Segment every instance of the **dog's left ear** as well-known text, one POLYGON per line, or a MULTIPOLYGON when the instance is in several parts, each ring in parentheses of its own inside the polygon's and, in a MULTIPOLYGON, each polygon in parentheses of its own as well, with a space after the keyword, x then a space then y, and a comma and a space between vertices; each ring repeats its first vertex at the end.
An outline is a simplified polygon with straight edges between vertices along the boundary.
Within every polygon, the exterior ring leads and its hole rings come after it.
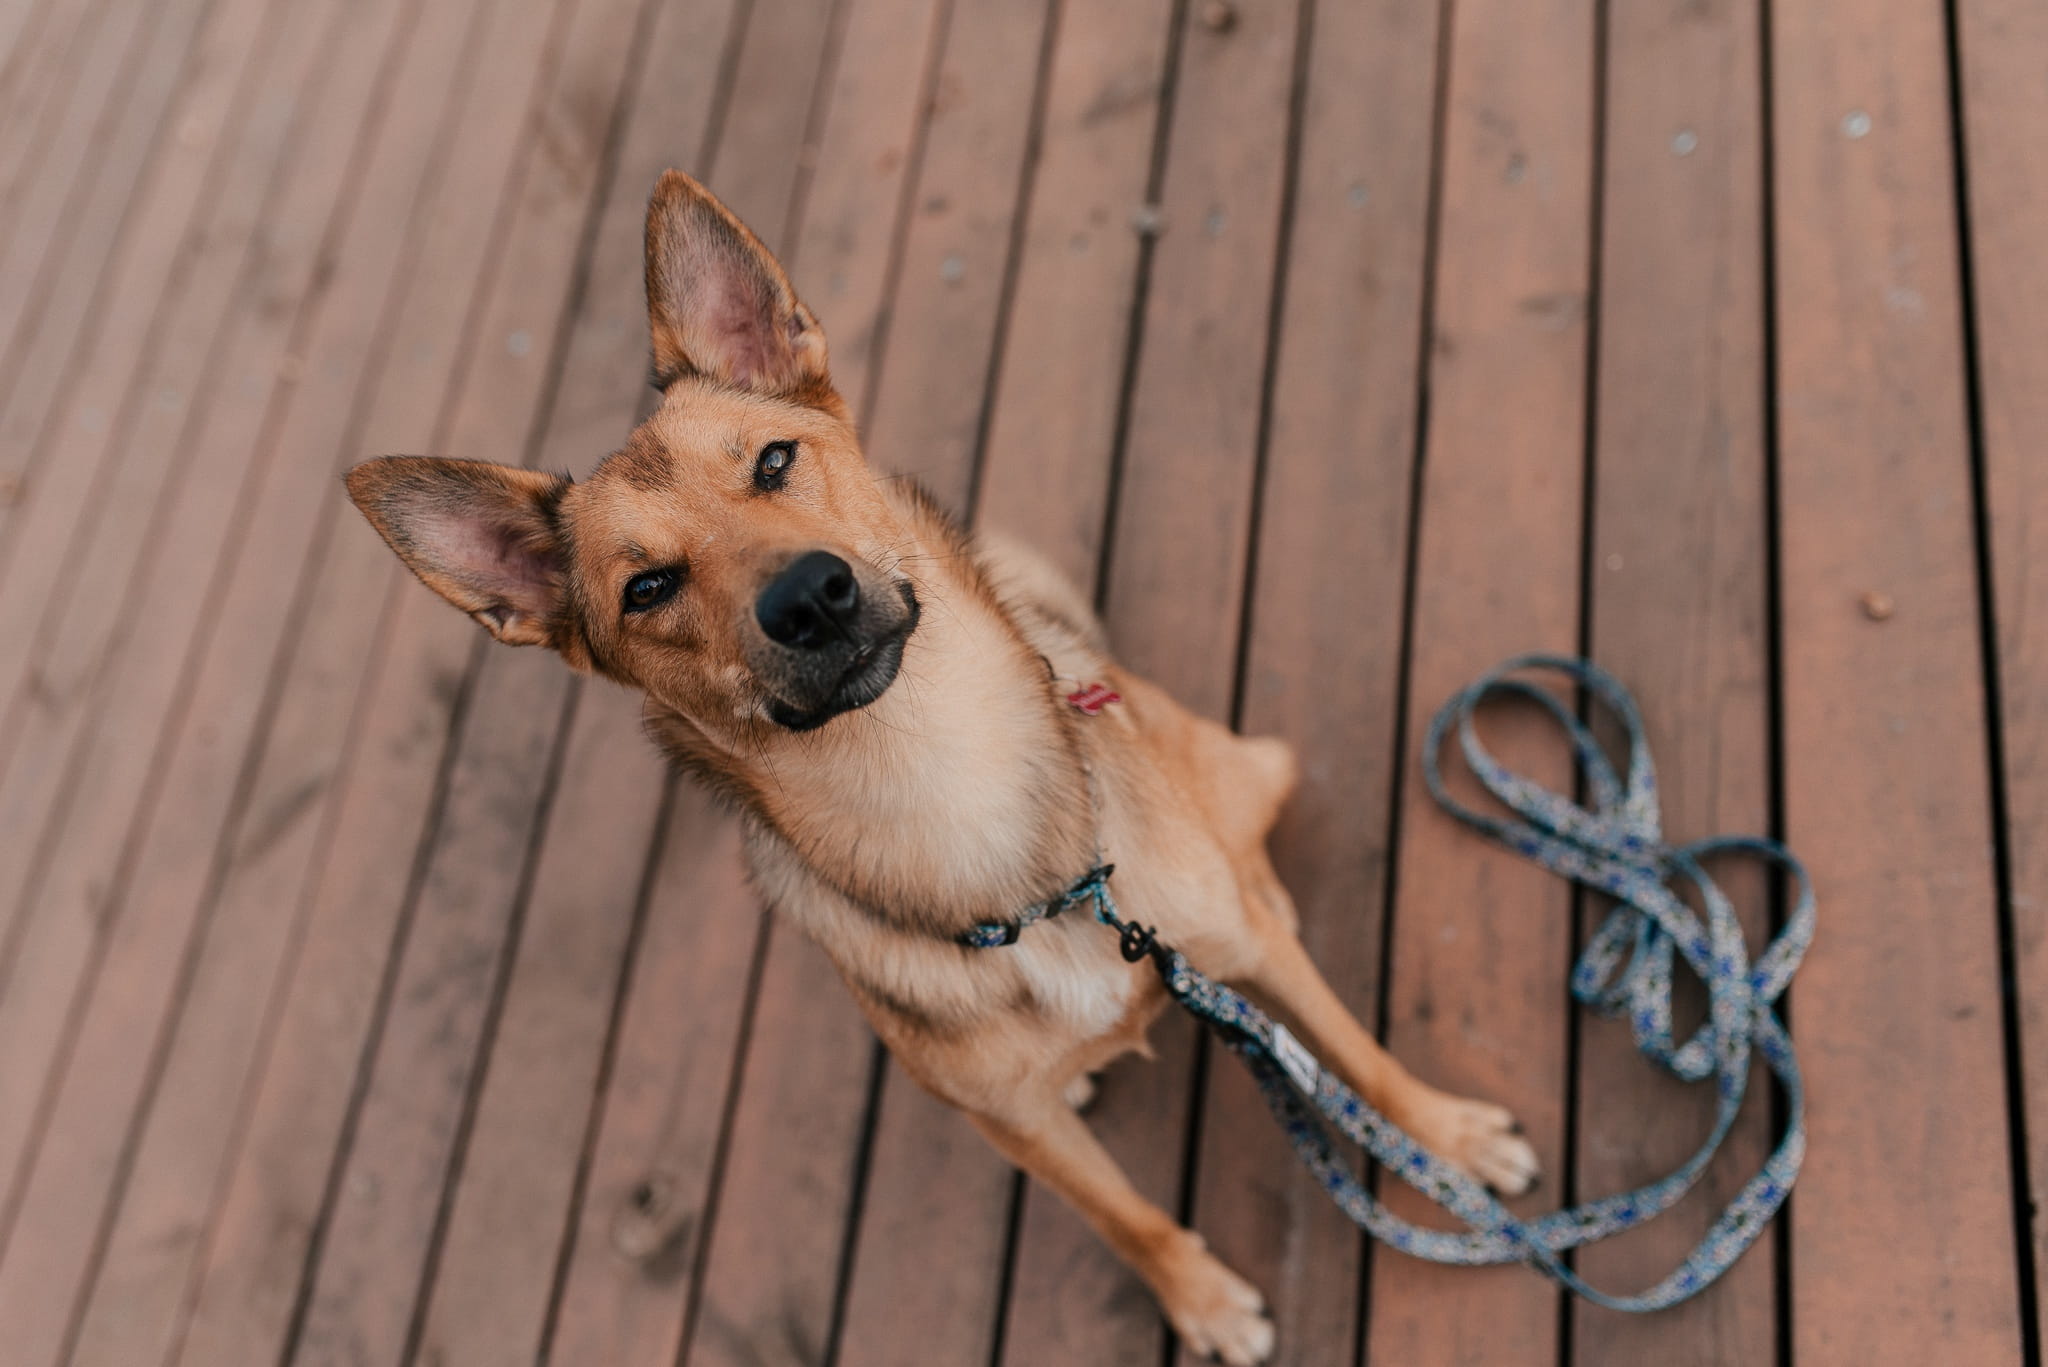
POLYGON ((646 229, 646 282, 656 384, 664 388, 683 375, 700 374, 740 388, 813 400, 829 392, 826 341, 818 322, 797 297, 781 265, 753 233, 703 186, 679 170, 664 173, 650 201, 646 229))
POLYGON ((480 462, 416 457, 386 457, 361 463, 348 472, 346 484, 353 502, 419 579, 508 644, 552 644, 549 628, 562 595, 563 547, 556 523, 556 506, 571 483, 566 477, 480 462))

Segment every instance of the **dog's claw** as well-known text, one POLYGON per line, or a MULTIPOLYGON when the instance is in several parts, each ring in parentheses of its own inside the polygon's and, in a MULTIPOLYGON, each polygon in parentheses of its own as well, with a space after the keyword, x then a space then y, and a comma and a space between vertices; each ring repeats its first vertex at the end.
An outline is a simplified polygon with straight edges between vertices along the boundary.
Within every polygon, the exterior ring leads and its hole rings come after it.
POLYGON ((1181 1276, 1170 1297, 1161 1297, 1175 1330, 1191 1354, 1234 1367, 1259 1367, 1271 1357, 1277 1332, 1257 1289, 1195 1243, 1193 1263, 1181 1276))
POLYGON ((1540 1177, 1540 1165, 1534 1150, 1522 1134, 1521 1126, 1507 1109, 1493 1104, 1439 1094, 1428 1106, 1418 1126, 1417 1139, 1435 1153, 1504 1196, 1517 1197, 1533 1190, 1540 1177))

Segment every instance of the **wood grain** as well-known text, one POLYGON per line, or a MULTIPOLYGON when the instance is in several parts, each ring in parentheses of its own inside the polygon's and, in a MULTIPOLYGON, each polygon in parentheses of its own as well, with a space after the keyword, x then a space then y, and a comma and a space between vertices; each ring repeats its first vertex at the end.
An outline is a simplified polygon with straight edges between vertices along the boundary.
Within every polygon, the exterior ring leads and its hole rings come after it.
MULTIPOLYGON (((0 299, 20 300, 0 363, 0 407, 7 441, 42 427, 60 387, 90 382, 75 349, 99 314, 92 303, 106 271, 110 248, 127 224, 126 208, 147 182, 171 128, 185 133, 195 150, 211 146, 226 111, 217 65, 235 66, 232 43, 251 36, 233 20, 225 21, 231 44, 224 50, 194 43, 195 31, 214 17, 200 0, 138 5, 115 0, 57 89, 63 115, 37 121, 31 164, 22 167, 19 197, 0 209, 0 299), (166 117, 181 89, 209 89, 212 99, 185 100, 175 124, 166 117)), ((17 554, 10 515, 0 514, 0 573, 27 562, 17 554)), ((38 488, 48 467, 45 450, 32 449, 20 469, 23 478, 38 488)), ((109 418, 113 395, 98 395, 109 418)))
MULTIPOLYGON (((823 1359, 836 1329, 843 1250, 862 1174, 872 1075, 880 1056, 872 1036, 823 953, 785 924, 770 929, 721 1186, 685 1359, 690 1364, 804 1363, 823 1359)), ((799 293, 817 313, 829 338, 834 383, 858 408, 878 371, 893 258, 899 248, 906 181, 912 175, 947 6, 934 0, 889 0, 856 8, 848 17, 821 114, 816 171, 804 193, 793 246, 782 251, 799 293)))
MULTIPOLYGON (((1295 745, 1303 781, 1271 841, 1278 871, 1298 901, 1304 941, 1322 972, 1364 1022, 1375 1020, 1384 914, 1414 464, 1440 32, 1433 6, 1319 6, 1313 17, 1266 447, 1239 725, 1249 734, 1277 734, 1295 745)), ((1278 1363, 1314 1364, 1350 1361, 1361 1327, 1362 1236, 1301 1170, 1237 1059, 1212 1048, 1197 1153, 1193 1221, 1219 1253, 1265 1289, 1279 1328, 1278 1363)))
MULTIPOLYGON (((219 642, 226 667, 199 700, 207 720, 174 751, 166 784, 183 799, 167 812, 105 803, 103 839, 123 835, 118 823, 134 821, 133 871, 127 891, 109 888, 103 900, 111 928, 81 1026, 48 1116, 47 1133, 25 1192, 16 1235, 38 1255, 0 1268, 0 1297, 78 1309, 81 1336, 69 1360, 90 1360, 115 1304, 121 1325, 137 1336, 121 1350, 141 1355, 140 1343, 162 1332, 200 1230, 219 1157, 206 1135, 232 1123, 241 1067, 260 1040, 256 1030, 278 948, 293 921, 264 899, 251 922, 210 922, 205 914, 220 878, 220 831, 238 809, 244 733, 232 723, 261 699, 247 684, 268 663, 269 641, 251 642, 219 642), (174 1173, 148 1173, 130 1187, 141 1117, 160 1096, 173 1130, 191 1140, 174 1173), (209 972, 225 972, 230 1009, 200 1016, 176 1053, 169 1041, 190 980, 222 988, 209 972), (178 1071, 165 1091, 157 1081, 166 1056, 207 1065, 178 1071), (205 935, 219 962, 183 968, 205 935), (153 1233, 141 1251, 123 1239, 140 1225, 153 1233)), ((265 76, 275 89, 300 92, 328 119, 301 110, 300 139, 286 149, 303 174, 268 206, 259 221, 276 248, 281 287, 308 287, 321 236, 348 184, 361 115, 388 57, 398 7, 355 13, 355 27, 337 37, 338 11, 308 10, 301 28, 271 50, 265 76), (314 61, 325 62, 325 79, 309 79, 314 61)), ((260 856, 266 845, 281 841, 279 869, 304 856, 303 790, 235 854, 260 856)), ((217 404, 207 430, 225 448, 255 446, 256 414, 217 404)), ((130 666, 175 675, 177 647, 160 638, 155 652, 130 666)), ((253 367, 285 342, 258 331, 239 363, 253 367)), ((110 852, 89 846, 68 852, 89 877, 110 852)), ((78 876, 58 867, 55 879, 78 876)))
MULTIPOLYGON (((126 612, 60 612, 48 604, 47 634, 18 656, 41 671, 34 696, 10 718, 26 732, 0 787, 0 808, 23 837, 7 844, 0 956, 0 1021, 6 1022, 0 1061, 0 1179, 7 1183, 0 1224, 17 1210, 54 1089, 74 1044, 80 1010, 116 940, 132 939, 137 927, 118 916, 122 882, 132 870, 134 820, 145 810, 160 754, 177 726, 181 673, 206 602, 209 573, 221 556, 230 501, 213 489, 209 509, 151 564, 143 549, 152 526, 176 519, 156 502, 161 468, 173 464, 190 416, 220 443, 207 449, 209 470, 232 489, 256 461, 264 395, 231 394, 222 405, 199 402, 212 375, 206 364, 210 343, 243 319, 233 305, 251 244, 270 209, 269 174, 293 150, 294 110, 330 11, 307 12, 264 82, 247 91, 240 174, 217 188, 210 227, 219 246, 194 277, 188 346, 151 377, 152 407, 178 400, 156 429, 129 440, 149 494, 108 512, 106 537, 79 549, 82 572, 101 564, 126 612)), ((263 6, 246 4, 216 13, 223 26, 208 41, 230 93, 250 62, 261 69, 263 6)), ((278 288, 288 299, 308 287, 324 205, 315 199, 304 214, 278 220, 278 288)), ((137 1016, 99 1027, 124 1040, 131 1065, 148 1055, 152 1001, 172 990, 177 950, 155 944, 137 1016)), ((286 324, 282 319, 253 338, 256 348, 280 347, 286 324)), ((190 925, 175 891, 165 890, 173 926, 190 925)), ((92 1132, 115 1151, 120 1130, 99 1125, 92 1132)), ((208 855, 192 851, 202 880, 208 855)), ((68 1266, 54 1251, 47 1266, 68 1266)))
MULTIPOLYGON (((894 320, 863 438, 870 460, 880 471, 915 479, 950 508, 966 513, 1022 192, 1032 113, 1053 6, 996 0, 959 0, 948 19, 891 309, 894 320)), ((986 1362, 993 1350, 1015 1186, 1014 1172, 955 1112, 930 1097, 887 1062, 876 1105, 861 1218, 847 1269, 839 1362, 847 1367, 912 1360, 986 1362)))
POLYGON ((2040 621, 2048 595, 2048 470, 2040 456, 2048 437, 2048 352, 2037 324, 2048 304, 2048 276, 2032 247, 2048 218, 2048 171, 2033 153, 2031 131, 2048 124, 2048 93, 2032 76, 2048 47, 2048 14, 2028 5, 1976 0, 1956 8, 1968 185, 1968 250, 1973 270, 1983 471, 1982 494, 1995 619, 2007 844, 2026 1112, 2028 1195, 2035 1210, 2022 1229, 2033 1248, 2036 1306, 2048 1268, 2039 1211, 2048 1164, 2048 1002, 2042 999, 2048 947, 2048 703, 2041 686, 2048 673, 2048 632, 2040 621))
MULTIPOLYGON (((1594 7, 1576 0, 1532 4, 1462 3, 1453 8, 1434 304, 1428 375, 1429 414, 1418 525, 1391 953, 1387 1045, 1429 1083, 1510 1106, 1553 1172, 1562 1152, 1567 1030, 1564 984, 1572 941, 1573 892, 1564 881, 1479 840, 1438 811, 1422 786, 1417 756, 1430 715, 1460 686, 1510 653, 1537 648, 1573 654, 1578 642, 1590 232, 1594 7)), ((1450 1271, 1375 1251, 1369 1294, 1368 1356, 1375 1361, 1544 1363, 1555 1358, 1559 1301, 1551 1285, 1520 1267, 1450 1271)), ((1487 718, 1486 733, 1506 762, 1541 782, 1570 789, 1566 757, 1554 737, 1514 712, 1487 718)), ((1414 1217, 1429 1208, 1398 1183, 1385 1182, 1391 1204, 1414 1217)))
POLYGON ((2003 1047, 1993 985, 1999 972, 1982 647, 1975 566, 1944 25, 1937 6, 1884 3, 1771 9, 1772 52, 1785 834, 1815 875, 1822 925, 1792 995, 1792 1015, 1811 1100, 1810 1153, 1791 1217, 1793 1351, 1797 1358, 2009 1361, 2019 1352, 2003 1047), (1879 1203, 1868 1196, 1885 1174, 1925 1174, 1879 1203), (1858 602, 1873 591, 1891 599, 1892 616, 1876 621, 1858 602))
MULTIPOLYGON (((1674 4, 1608 9, 1607 66, 1589 654, 1624 680, 1645 708, 1667 839, 1768 830, 1771 822, 1765 411, 1760 12, 1737 4, 1704 15, 1674 4)), ((1575 1190, 1580 1200, 1641 1185, 1674 1169, 1713 1125, 1712 1088, 1683 1086, 1655 1071, 1635 1051, 1624 1025, 1581 1016, 1575 1190)), ((1659 1316, 1617 1315, 1574 1302, 1573 1358, 1588 1363, 1771 1361, 1776 1353, 1774 1247, 1761 1241, 1716 1291, 1659 1316)), ((1758 1071, 1746 1120, 1692 1198, 1639 1233, 1586 1250, 1577 1267, 1599 1286, 1632 1293, 1674 1268, 1766 1154, 1772 1138, 1766 1076, 1758 1071)), ((1730 861, 1715 870, 1758 947, 1769 927, 1768 885, 1757 868, 1730 861)), ((1590 934, 1605 905, 1587 909, 1581 933, 1590 934)))
MULTIPOLYGON (((1201 158, 1168 159, 1158 213, 1164 225, 1151 262, 1112 537, 1116 546, 1102 594, 1110 637, 1122 662, 1158 680, 1197 711, 1228 719, 1234 694, 1243 569, 1247 559, 1266 345, 1275 276, 1299 11, 1292 3, 1239 6, 1235 23, 1225 28, 1183 23, 1166 145, 1203 147, 1201 158)), ((1145 1286, 1048 1193, 1028 1186, 1018 1243, 1004 1362, 1151 1361, 1167 1346, 1167 1331, 1145 1286)), ((1195 1055, 1193 1027, 1171 1016, 1153 1028, 1157 1062, 1127 1059, 1108 1072, 1090 1123, 1142 1193, 1171 1211, 1179 1205, 1195 1055)), ((1084 475, 1071 496, 1085 507, 1093 479, 1084 475)))

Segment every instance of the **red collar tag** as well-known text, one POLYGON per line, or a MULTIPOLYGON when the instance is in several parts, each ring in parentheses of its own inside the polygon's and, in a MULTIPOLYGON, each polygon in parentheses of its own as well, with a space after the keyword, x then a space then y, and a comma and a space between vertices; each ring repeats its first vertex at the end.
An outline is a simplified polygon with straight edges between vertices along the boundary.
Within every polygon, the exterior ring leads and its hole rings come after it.
POLYGON ((1121 701, 1121 695, 1101 683, 1091 683, 1067 695, 1066 701, 1085 715, 1096 716, 1107 706, 1121 701))

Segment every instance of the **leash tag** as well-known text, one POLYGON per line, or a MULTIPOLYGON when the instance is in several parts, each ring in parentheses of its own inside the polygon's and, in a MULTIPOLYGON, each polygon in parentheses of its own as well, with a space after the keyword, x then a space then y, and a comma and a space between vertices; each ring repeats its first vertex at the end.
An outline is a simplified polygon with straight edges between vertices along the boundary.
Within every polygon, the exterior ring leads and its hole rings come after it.
POLYGON ((1274 1055, 1300 1092, 1312 1099, 1316 1094, 1320 1068, 1312 1053, 1282 1024, 1276 1021, 1272 1025, 1272 1045, 1274 1055))
POLYGON ((1090 683, 1066 696, 1067 702, 1086 715, 1099 716, 1105 707, 1121 701, 1121 695, 1099 682, 1090 683))

